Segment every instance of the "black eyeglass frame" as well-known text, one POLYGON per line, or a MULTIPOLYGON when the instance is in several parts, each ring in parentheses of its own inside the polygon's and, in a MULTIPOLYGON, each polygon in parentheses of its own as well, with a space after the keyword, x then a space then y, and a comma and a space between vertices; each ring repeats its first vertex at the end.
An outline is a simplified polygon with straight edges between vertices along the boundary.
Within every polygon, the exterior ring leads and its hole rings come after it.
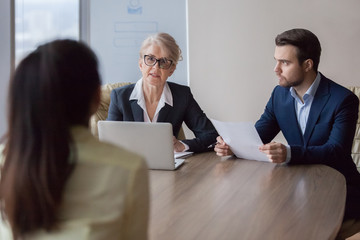
POLYGON ((143 60, 146 65, 149 66, 155 66, 158 62, 159 68, 167 70, 168 69, 173 65, 173 61, 166 58, 163 58, 158 59, 151 55, 144 55, 144 56, 143 60), (146 63, 146 57, 151 57, 155 59, 157 61, 153 62, 155 63, 151 65, 151 64, 146 63), (165 60, 170 62, 170 65, 166 68, 161 64, 161 60, 164 60, 165 59, 165 60))

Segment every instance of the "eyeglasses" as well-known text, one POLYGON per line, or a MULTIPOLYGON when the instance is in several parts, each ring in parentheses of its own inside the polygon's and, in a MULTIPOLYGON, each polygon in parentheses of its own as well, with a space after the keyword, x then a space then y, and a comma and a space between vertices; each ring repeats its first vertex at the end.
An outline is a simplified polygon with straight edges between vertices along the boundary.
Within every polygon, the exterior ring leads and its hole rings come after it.
POLYGON ((144 63, 148 66, 155 66, 157 62, 158 64, 159 62, 159 68, 164 69, 168 69, 172 66, 173 62, 172 60, 168 60, 167 58, 162 58, 158 59, 151 55, 144 55, 144 63))

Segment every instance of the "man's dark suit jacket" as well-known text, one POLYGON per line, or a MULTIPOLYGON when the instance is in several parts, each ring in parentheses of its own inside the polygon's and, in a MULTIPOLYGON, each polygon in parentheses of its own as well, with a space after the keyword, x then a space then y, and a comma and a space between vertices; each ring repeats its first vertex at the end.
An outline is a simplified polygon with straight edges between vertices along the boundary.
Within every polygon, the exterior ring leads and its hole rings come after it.
POLYGON ((351 150, 357 122, 359 101, 356 95, 347 89, 326 78, 321 74, 320 84, 314 97, 310 111, 305 131, 303 135, 299 126, 294 105, 294 99, 291 95, 289 88, 285 88, 280 86, 275 87, 264 111, 260 119, 256 122, 255 126, 261 138, 264 143, 269 143, 277 134, 281 130, 291 149, 291 159, 289 164, 325 164, 337 170, 343 174, 346 179, 347 185, 347 200, 345 212, 345 218, 355 217, 360 218, 360 175, 351 156, 351 150))
MULTIPOLYGON (((173 130, 173 134, 176 138, 184 121, 189 129, 193 131, 195 139, 181 140, 190 147, 188 151, 197 152, 201 152, 211 150, 208 146, 216 142, 216 138, 218 135, 212 124, 194 99, 189 87, 169 82, 168 82, 173 98, 173 107, 167 104, 160 110, 157 122, 167 122, 172 124, 173 130)), ((111 99, 107 120, 124 121, 134 121, 143 122, 144 120, 143 109, 137 104, 137 100, 129 100, 131 94, 134 88, 135 84, 122 87, 113 90, 110 95, 111 99)))

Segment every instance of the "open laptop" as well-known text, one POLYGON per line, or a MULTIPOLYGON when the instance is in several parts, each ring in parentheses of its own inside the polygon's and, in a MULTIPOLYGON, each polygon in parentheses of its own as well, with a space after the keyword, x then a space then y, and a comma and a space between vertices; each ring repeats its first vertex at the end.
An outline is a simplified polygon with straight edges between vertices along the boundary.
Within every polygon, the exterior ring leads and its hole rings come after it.
POLYGON ((184 159, 175 159, 174 155, 172 125, 169 123, 153 123, 137 122, 115 121, 98 121, 98 127, 99 139, 125 148, 144 157, 148 165, 149 169, 174 170, 184 163, 184 159))

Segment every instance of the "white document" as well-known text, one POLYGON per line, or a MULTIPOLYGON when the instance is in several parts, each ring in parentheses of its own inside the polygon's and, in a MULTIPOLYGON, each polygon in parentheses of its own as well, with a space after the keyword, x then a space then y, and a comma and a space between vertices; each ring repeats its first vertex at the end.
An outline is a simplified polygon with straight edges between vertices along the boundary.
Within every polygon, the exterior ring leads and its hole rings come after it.
POLYGON ((192 155, 194 153, 192 152, 174 152, 174 158, 177 159, 182 158, 186 158, 192 155))
POLYGON ((262 141, 259 136, 257 132, 253 123, 249 122, 223 122, 212 119, 210 119, 219 134, 223 139, 228 146, 229 144, 231 151, 237 156, 235 157, 251 160, 256 160, 261 161, 270 162, 266 155, 259 150, 259 146, 263 145, 262 141))

